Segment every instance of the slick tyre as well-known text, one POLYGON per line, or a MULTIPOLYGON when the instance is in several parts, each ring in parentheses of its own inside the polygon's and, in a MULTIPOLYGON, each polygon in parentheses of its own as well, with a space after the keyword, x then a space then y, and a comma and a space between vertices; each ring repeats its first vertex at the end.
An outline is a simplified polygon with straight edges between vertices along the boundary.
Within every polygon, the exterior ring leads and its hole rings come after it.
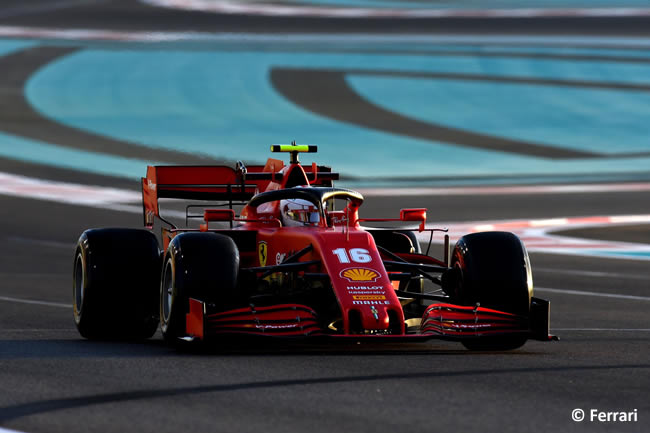
MULTIPOLYGON (((459 239, 453 252, 451 265, 453 269, 455 283, 451 296, 461 305, 476 305, 528 317, 533 290, 532 275, 528 254, 523 244, 516 235, 506 232, 483 232, 466 235, 459 239)), ((462 343, 471 350, 511 350, 522 346, 526 341, 526 337, 496 337, 467 340, 462 343)))
POLYGON ((177 235, 170 243, 164 261, 160 286, 160 323, 163 336, 166 341, 173 343, 186 336, 186 315, 189 310, 189 299, 193 298, 210 303, 218 303, 235 296, 239 266, 239 251, 233 240, 229 236, 213 233, 188 232, 177 235))
POLYGON ((114 228, 86 230, 80 237, 75 253, 73 269, 73 311, 76 327, 82 336, 89 339, 129 340, 150 338, 156 332, 158 325, 157 293, 161 264, 161 255, 155 235, 147 230, 114 228))

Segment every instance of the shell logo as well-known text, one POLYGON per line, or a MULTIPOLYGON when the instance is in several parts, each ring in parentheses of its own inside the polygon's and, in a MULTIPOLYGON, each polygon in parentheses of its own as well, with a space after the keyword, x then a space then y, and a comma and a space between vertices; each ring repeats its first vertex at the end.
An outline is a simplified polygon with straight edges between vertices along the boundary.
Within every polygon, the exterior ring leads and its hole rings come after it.
POLYGON ((374 282, 378 279, 380 275, 375 271, 370 269, 362 268, 348 268, 340 271, 340 276, 345 278, 352 282, 374 282))

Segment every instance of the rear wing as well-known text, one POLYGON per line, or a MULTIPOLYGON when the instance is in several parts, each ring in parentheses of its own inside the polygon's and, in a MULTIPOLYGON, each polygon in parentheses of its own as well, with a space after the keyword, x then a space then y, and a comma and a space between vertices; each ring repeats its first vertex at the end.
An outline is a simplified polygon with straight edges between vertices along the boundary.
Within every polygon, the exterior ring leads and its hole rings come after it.
MULTIPOLYGON (((265 191, 271 182, 281 183, 283 178, 281 169, 285 166, 281 160, 269 159, 266 165, 245 166, 242 162, 238 162, 235 169, 227 166, 148 166, 146 177, 142 178, 143 209, 144 225, 148 228, 153 228, 155 217, 160 218, 158 198, 169 198, 226 202, 232 210, 233 204, 246 202, 261 191, 265 191)), ((314 165, 303 167, 309 183, 314 186, 332 186, 332 180, 338 179, 338 173, 332 173, 330 167, 314 165)))

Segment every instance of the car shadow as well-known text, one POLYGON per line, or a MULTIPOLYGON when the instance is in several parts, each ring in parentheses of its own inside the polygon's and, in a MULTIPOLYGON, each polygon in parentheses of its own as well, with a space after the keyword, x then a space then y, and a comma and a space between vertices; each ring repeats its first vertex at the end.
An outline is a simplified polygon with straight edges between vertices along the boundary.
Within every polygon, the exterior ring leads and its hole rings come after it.
POLYGON ((635 365, 599 365, 532 367, 474 369, 455 371, 434 371, 430 372, 371 374, 363 375, 348 375, 328 377, 318 377, 244 382, 229 384, 210 384, 198 386, 125 391, 101 394, 92 394, 66 398, 48 399, 0 407, 0 424, 19 418, 39 414, 68 409, 76 409, 91 406, 111 403, 143 400, 214 393, 224 393, 242 390, 269 390, 299 386, 314 386, 343 383, 376 382, 395 380, 405 380, 458 377, 480 377, 488 375, 511 375, 566 372, 609 370, 615 369, 624 370, 646 369, 650 368, 650 364, 635 365))
POLYGON ((91 341, 80 337, 47 339, 41 338, 9 339, 0 340, 0 359, 61 358, 121 358, 198 355, 203 356, 286 356, 346 356, 393 355, 406 356, 429 355, 452 355, 477 356, 494 354, 518 356, 529 356, 548 353, 537 345, 510 351, 469 351, 457 342, 444 341, 410 342, 376 342, 340 341, 312 342, 301 340, 270 338, 249 338, 233 340, 219 340, 207 343, 201 342, 179 342, 171 345, 157 336, 151 339, 136 341, 91 341))

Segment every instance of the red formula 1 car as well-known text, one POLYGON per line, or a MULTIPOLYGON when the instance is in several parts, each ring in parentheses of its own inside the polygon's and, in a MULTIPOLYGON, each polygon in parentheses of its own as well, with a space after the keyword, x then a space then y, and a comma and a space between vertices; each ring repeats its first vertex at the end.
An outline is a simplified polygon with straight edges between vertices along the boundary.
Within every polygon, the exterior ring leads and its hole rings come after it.
POLYGON ((364 199, 357 191, 332 187, 339 175, 323 165, 302 166, 298 160, 299 152, 314 152, 316 146, 272 145, 272 152, 290 152, 290 164, 270 158, 265 166, 246 166, 239 161, 234 169, 226 166, 151 166, 142 180, 144 223, 148 229, 91 229, 82 233, 75 254, 73 281, 75 324, 83 337, 117 339, 150 338, 160 326, 166 341, 209 340, 227 336, 253 335, 279 337, 314 337, 376 341, 444 339, 460 341, 469 349, 507 350, 522 346, 529 339, 549 341, 549 302, 533 297, 531 269, 525 246, 514 234, 503 232, 472 233, 461 238, 451 252, 446 234, 443 260, 422 253, 414 231, 398 228, 368 228, 360 225, 382 221, 419 223, 418 231, 444 231, 425 227, 426 209, 401 209, 398 219, 362 219, 358 213, 364 199), (185 228, 181 228, 159 212, 159 200, 171 198, 202 202, 185 206, 185 228), (155 223, 162 227, 162 252, 153 230, 155 223), (188 221, 200 218, 199 227, 189 228, 188 221))

